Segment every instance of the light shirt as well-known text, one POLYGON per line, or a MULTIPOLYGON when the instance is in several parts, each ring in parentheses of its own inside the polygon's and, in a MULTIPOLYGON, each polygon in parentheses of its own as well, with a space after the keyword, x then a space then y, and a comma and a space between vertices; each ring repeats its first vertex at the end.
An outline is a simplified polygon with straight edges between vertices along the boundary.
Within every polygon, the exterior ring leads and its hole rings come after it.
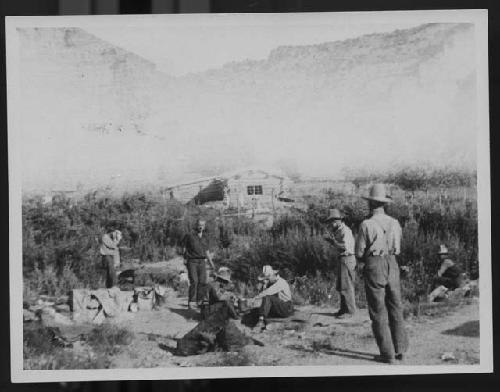
POLYGON ((336 231, 329 233, 330 237, 332 237, 335 241, 334 245, 341 256, 345 256, 354 255, 355 249, 355 243, 353 235, 351 230, 343 221, 336 231))
POLYGON ((292 297, 290 287, 287 281, 282 278, 278 276, 276 281, 267 288, 257 295, 256 298, 262 298, 266 296, 278 294, 279 299, 286 302, 291 301, 292 297))
POLYGON ((103 235, 101 243, 100 252, 101 255, 108 255, 113 256, 114 264, 117 268, 120 264, 120 255, 118 245, 119 241, 114 239, 110 236, 111 235, 107 233, 103 235))
POLYGON ((373 255, 399 255, 402 232, 401 226, 397 220, 385 214, 382 208, 373 211, 372 216, 361 223, 357 236, 356 241, 355 253, 357 258, 361 258, 373 255))

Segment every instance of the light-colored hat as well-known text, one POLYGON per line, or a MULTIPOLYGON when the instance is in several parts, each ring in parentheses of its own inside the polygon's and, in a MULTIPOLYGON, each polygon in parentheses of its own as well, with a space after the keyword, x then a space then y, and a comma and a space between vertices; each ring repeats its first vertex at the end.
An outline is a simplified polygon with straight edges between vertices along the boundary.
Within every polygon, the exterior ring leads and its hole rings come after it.
POLYGON ((269 277, 273 276, 278 273, 278 271, 273 269, 270 265, 265 265, 263 268, 261 275, 259 275, 258 280, 264 280, 269 279, 269 277))
POLYGON ((327 222, 333 220, 339 220, 343 219, 343 215, 342 214, 338 209, 334 208, 329 210, 329 214, 326 220, 327 222))
POLYGON ((368 196, 362 196, 363 199, 376 201, 384 203, 391 203, 392 201, 391 197, 387 195, 385 187, 385 186, 386 185, 378 183, 380 184, 375 184, 371 186, 368 196))
POLYGON ((438 253, 438 255, 444 254, 448 254, 449 252, 446 246, 442 244, 441 243, 438 253))
POLYGON ((225 267, 220 267, 216 273, 214 275, 215 277, 225 281, 230 282, 231 280, 231 271, 229 268, 225 267))

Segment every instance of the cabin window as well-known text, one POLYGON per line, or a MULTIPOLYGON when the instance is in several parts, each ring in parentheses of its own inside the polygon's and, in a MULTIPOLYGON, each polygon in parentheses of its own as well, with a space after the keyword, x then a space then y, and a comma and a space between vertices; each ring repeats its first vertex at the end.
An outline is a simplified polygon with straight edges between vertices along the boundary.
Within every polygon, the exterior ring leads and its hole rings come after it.
POLYGON ((262 195, 263 193, 263 189, 261 185, 250 185, 252 186, 247 186, 247 194, 250 195, 262 195))

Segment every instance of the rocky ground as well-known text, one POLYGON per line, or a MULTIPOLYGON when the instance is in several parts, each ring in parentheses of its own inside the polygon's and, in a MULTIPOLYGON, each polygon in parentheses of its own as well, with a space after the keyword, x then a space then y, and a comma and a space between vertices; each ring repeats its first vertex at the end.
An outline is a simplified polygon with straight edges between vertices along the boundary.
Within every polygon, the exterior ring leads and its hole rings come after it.
MULTIPOLYGON (((246 333, 262 342, 265 346, 249 345, 239 352, 230 353, 218 352, 186 357, 175 356, 176 339, 181 337, 198 323, 199 315, 194 311, 187 309, 185 298, 171 297, 157 310, 129 313, 122 317, 105 321, 130 330, 134 337, 128 345, 121 346, 109 359, 111 368, 140 368, 189 366, 293 365, 380 365, 372 359, 377 353, 366 308, 361 310, 356 318, 338 321, 333 315, 336 309, 312 306, 300 306, 290 319, 273 321, 266 332, 255 331, 237 322, 238 326, 246 333)), ((479 362, 479 304, 477 298, 472 298, 453 308, 447 307, 433 315, 410 319, 407 323, 411 346, 403 365, 472 364, 479 362)), ((59 325, 64 336, 75 336, 89 329, 90 325, 59 325)), ((78 341, 73 347, 66 350, 83 351, 90 349, 78 341)))

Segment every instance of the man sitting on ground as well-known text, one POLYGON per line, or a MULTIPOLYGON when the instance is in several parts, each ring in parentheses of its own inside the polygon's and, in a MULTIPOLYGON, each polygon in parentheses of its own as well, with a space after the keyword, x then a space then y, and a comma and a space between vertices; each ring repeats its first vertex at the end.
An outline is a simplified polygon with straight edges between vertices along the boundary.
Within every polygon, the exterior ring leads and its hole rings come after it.
POLYGON ((274 270, 271 266, 267 265, 263 267, 262 275, 257 278, 261 281, 267 281, 267 287, 259 294, 254 298, 263 299, 259 311, 259 319, 257 327, 262 330, 266 330, 266 321, 269 316, 281 318, 285 318, 293 314, 293 307, 290 286, 284 279, 279 276, 278 271, 274 270))
POLYGON ((429 302, 434 302, 432 301, 443 299, 447 296, 447 292, 462 288, 466 285, 464 273, 462 271, 449 256, 449 252, 445 245, 441 245, 438 253, 441 263, 435 279, 435 288, 429 296, 429 302))
POLYGON ((208 291, 207 293, 208 305, 214 305, 219 304, 226 307, 230 318, 239 319, 239 317, 235 309, 233 304, 236 298, 232 292, 231 273, 230 269, 226 267, 221 267, 213 276, 208 284, 208 291))

